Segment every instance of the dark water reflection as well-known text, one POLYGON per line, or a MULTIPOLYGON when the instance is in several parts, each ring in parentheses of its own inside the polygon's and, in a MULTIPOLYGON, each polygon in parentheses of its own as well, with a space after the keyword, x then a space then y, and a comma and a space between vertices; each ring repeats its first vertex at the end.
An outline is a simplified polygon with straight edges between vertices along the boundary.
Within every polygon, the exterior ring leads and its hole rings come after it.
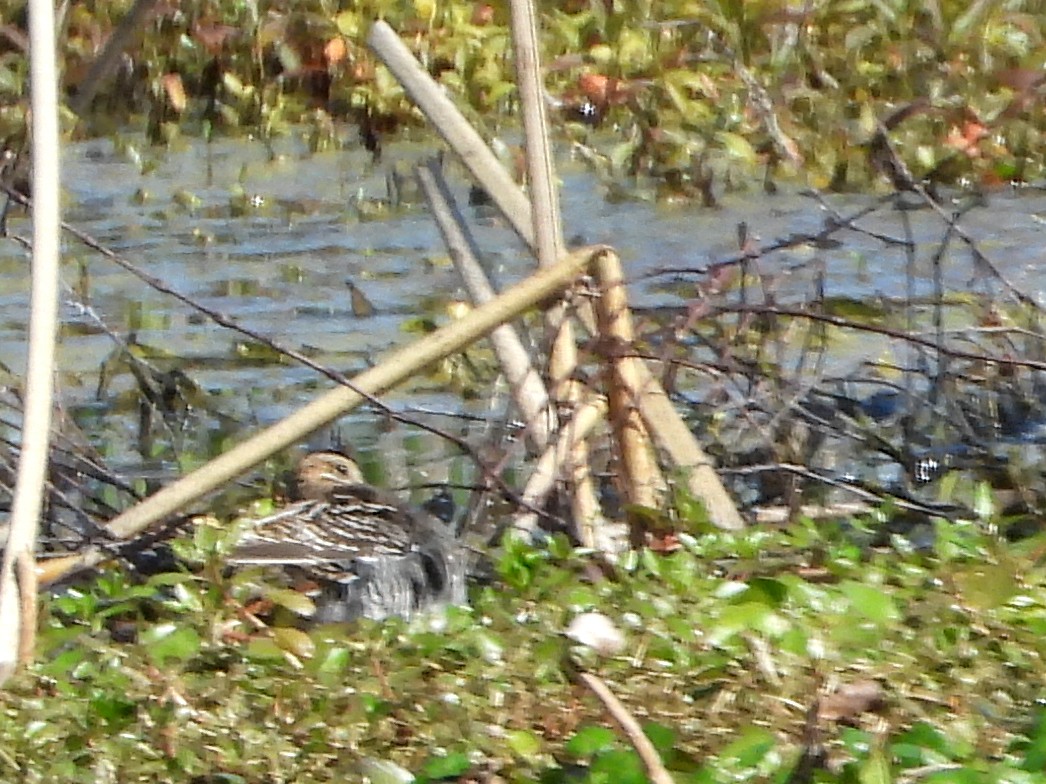
MULTIPOLYGON (((398 210, 385 217, 364 219, 354 204, 385 195, 386 164, 375 168, 362 150, 308 155, 299 140, 287 139, 274 146, 225 140, 209 145, 189 143, 172 152, 145 150, 159 164, 145 175, 108 141, 73 144, 65 152, 66 219, 180 292, 328 366, 351 373, 367 367, 391 347, 410 341, 403 324, 418 316, 446 322, 445 306, 464 296, 433 223, 421 208, 398 210), (373 318, 353 317, 346 279, 357 283, 379 310, 373 318)), ((216 326, 70 239, 65 242, 66 324, 60 355, 65 400, 90 406, 100 366, 114 347, 99 325, 170 357, 156 363, 181 369, 217 400, 223 421, 210 423, 232 440, 281 417, 331 384, 293 363, 258 362, 245 356, 244 337, 216 326)), ((609 204, 596 178, 565 158, 562 167, 565 234, 587 243, 614 244, 625 261, 634 305, 659 309, 686 305, 702 276, 678 271, 699 270, 737 253, 737 223, 744 221, 761 244, 823 228, 826 211, 788 185, 772 198, 758 188, 723 194, 720 209, 656 205, 646 201, 609 204)), ((781 306, 809 301, 819 269, 824 271, 827 296, 868 300, 906 296, 905 253, 863 234, 841 231, 839 248, 797 247, 762 259, 758 268, 781 306)), ((1042 295, 1039 268, 1046 200, 1041 194, 1004 192, 965 217, 963 225, 1009 280, 1035 299, 1042 295)), ((387 429, 375 414, 361 413, 338 426, 342 437, 359 442, 406 485, 406 465, 437 464, 444 447, 433 440, 387 429), (411 453, 397 464, 394 452, 411 453)), ((11 241, 0 244, 0 360, 20 375, 24 365, 24 326, 28 297, 28 269, 24 252, 11 241)), ((531 264, 510 232, 486 219, 474 229, 491 266, 505 284, 525 274, 531 264)), ((420 379, 389 398, 395 404, 468 412, 483 420, 498 408, 488 400, 462 403, 456 395, 443 393, 434 379, 420 379)), ((930 262, 944 232, 941 218, 925 210, 910 213, 917 250, 916 296, 933 294, 930 262)), ((944 256, 944 285, 949 291, 990 290, 996 284, 976 281, 969 253, 956 242, 944 256)), ((881 355, 888 343, 864 337, 843 344, 832 360, 841 368, 881 355)), ((135 423, 133 416, 105 436, 111 452, 132 462, 135 423)), ((860 224, 867 230, 904 238, 899 216, 885 209, 860 224)), ((129 374, 117 377, 97 412, 108 413, 110 403, 133 385, 129 374)), ((387 150, 386 160, 404 163, 424 157, 429 150, 404 147, 387 150)), ((843 214, 867 204, 870 197, 832 196, 831 205, 843 214)), ((451 169, 453 184, 462 205, 466 202, 467 184, 451 169)), ((468 433, 480 425, 449 421, 452 430, 468 433)), ((15 218, 12 231, 28 235, 28 222, 15 218)))

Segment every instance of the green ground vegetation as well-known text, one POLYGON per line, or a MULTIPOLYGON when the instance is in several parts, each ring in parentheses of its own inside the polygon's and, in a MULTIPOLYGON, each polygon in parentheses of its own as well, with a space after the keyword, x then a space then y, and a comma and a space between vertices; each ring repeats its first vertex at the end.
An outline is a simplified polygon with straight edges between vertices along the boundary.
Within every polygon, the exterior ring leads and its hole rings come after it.
POLYGON ((642 767, 589 693, 570 678, 579 666, 600 675, 638 718, 679 782, 1043 782, 1044 775, 1043 656, 1046 651, 1046 572, 1042 565, 1042 537, 1005 547, 979 524, 940 524, 932 549, 915 551, 901 539, 874 548, 859 523, 842 526, 796 525, 788 531, 682 535, 676 552, 637 554, 608 570, 556 539, 544 550, 512 545, 502 557, 498 583, 473 589, 473 607, 452 609, 442 618, 311 628, 301 623, 302 597, 269 585, 258 572, 227 573, 220 564, 229 535, 206 525, 180 547, 199 567, 136 584, 117 571, 47 600, 37 663, 10 683, 0 700, 0 779, 28 781, 318 782, 355 780, 430 781, 642 782, 642 767), (624 649, 602 657, 561 634, 577 613, 602 612, 624 633, 624 649), (870 683, 875 697, 841 705, 823 695, 870 683), (267 627, 252 622, 249 612, 261 595, 277 606, 267 627))

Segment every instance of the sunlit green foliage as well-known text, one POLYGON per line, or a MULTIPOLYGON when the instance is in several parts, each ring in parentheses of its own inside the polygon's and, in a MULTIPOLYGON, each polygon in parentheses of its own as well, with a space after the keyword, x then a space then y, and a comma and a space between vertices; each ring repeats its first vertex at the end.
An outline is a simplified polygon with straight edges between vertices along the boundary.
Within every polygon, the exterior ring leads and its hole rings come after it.
POLYGON ((471 609, 454 608, 442 618, 308 628, 293 601, 265 628, 254 621, 258 598, 282 596, 259 571, 229 575, 219 564, 227 534, 208 526, 180 548, 202 568, 135 584, 116 571, 51 598, 46 605, 37 664, 10 684, 0 722, 0 761, 9 776, 31 781, 121 780, 180 780, 219 775, 250 781, 341 781, 364 774, 391 781, 412 772, 423 782, 494 771, 509 781, 643 782, 641 764, 591 696, 570 681, 570 668, 580 665, 600 674, 639 720, 679 782, 785 781, 802 756, 808 713, 818 692, 863 679, 881 684, 884 704, 840 721, 820 721, 827 757, 815 781, 888 781, 921 774, 934 781, 1041 781, 1044 738, 1038 682, 1046 649, 1046 576, 1038 560, 1041 541, 1006 547, 974 526, 941 525, 934 551, 856 546, 845 530, 705 534, 670 555, 644 554, 607 571, 556 543, 550 552, 514 546, 499 567, 510 583, 475 588, 471 609), (560 634, 575 614, 589 611, 604 613, 625 633, 623 654, 603 660, 560 634), (999 580, 1011 587, 1001 592, 987 588, 999 580))

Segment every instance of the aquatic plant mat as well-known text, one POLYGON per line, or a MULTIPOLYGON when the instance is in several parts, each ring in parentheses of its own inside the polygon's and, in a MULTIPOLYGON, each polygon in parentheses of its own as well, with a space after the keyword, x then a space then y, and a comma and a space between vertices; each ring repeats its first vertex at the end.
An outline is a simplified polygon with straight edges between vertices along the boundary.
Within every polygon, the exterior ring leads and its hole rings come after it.
POLYGON ((574 553, 558 538, 548 550, 515 546, 501 561, 502 584, 474 589, 472 608, 451 608, 445 618, 340 627, 258 629, 250 615, 257 575, 222 575, 220 537, 203 528, 189 551, 205 564, 202 574, 168 574, 137 585, 117 571, 46 602, 36 665, 7 684, 0 719, 0 765, 9 780, 332 781, 368 776, 373 781, 405 780, 405 770, 425 781, 643 782, 643 769, 629 746, 610 729, 600 703, 570 676, 579 667, 602 680, 643 727, 676 781, 838 781, 1035 782, 1042 774, 1041 680, 1046 600, 1040 547, 1005 547, 973 525, 941 525, 933 550, 871 549, 855 544, 847 531, 804 523, 780 532, 715 533, 683 540, 673 555, 644 551, 609 569, 574 553), (579 612, 604 613, 621 633, 622 647, 603 657, 560 634, 579 612))

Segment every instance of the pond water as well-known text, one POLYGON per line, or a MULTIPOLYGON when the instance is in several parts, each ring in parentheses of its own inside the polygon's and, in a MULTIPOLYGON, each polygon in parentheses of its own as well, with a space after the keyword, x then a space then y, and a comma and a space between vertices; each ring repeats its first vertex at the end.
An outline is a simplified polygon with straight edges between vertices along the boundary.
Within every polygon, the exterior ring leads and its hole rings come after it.
MULTIPOLYGON (((182 142, 175 150, 144 149, 148 173, 142 174, 139 158, 102 139, 70 145, 64 152, 65 219, 180 293, 326 365, 351 374, 377 361, 385 350, 413 339, 403 327, 419 316, 446 322, 445 306, 465 297, 436 228, 422 207, 402 208, 371 216, 372 200, 384 197, 390 166, 406 171, 433 149, 409 145, 391 146, 377 166, 362 149, 309 155, 301 139, 289 138, 270 145, 242 141, 182 142), (377 308, 370 318, 353 315, 348 282, 352 280, 377 308)), ((306 367, 257 358, 242 335, 219 327, 68 237, 65 242, 63 328, 59 357, 64 401, 103 417, 120 408, 116 401, 135 384, 129 374, 116 375, 100 399, 96 394, 100 369, 115 348, 102 327, 125 339, 131 334, 161 368, 180 368, 218 403, 221 437, 235 440, 281 417, 331 384, 306 367)), ((795 186, 784 185, 771 197, 758 186, 723 194, 717 210, 637 201, 609 203, 599 179, 564 152, 560 166, 565 234, 576 242, 613 244, 625 262, 633 305, 654 311, 686 307, 710 264, 736 256, 739 222, 760 245, 823 229, 829 212, 795 186)), ((799 305, 811 299, 818 274, 823 273, 826 296, 866 301, 904 298, 908 285, 903 248, 885 246, 873 233, 904 239, 900 214, 884 208, 859 223, 869 234, 841 230, 837 247, 816 248, 807 243, 761 258, 757 268, 779 305, 799 305)), ((1040 191, 1001 191, 964 217, 962 225, 1010 283, 1039 300, 1046 196, 1040 191)), ((14 241, 0 242, 0 360, 20 376, 24 368, 24 330, 28 296, 27 254, 14 241)), ((397 449, 411 452, 410 464, 435 464, 445 447, 433 439, 391 432, 374 413, 360 413, 337 425, 336 434, 388 465, 397 449)), ((503 284, 525 275, 532 264, 511 232, 487 216, 473 222, 477 241, 503 284)), ((434 378, 421 378, 388 398, 395 406, 468 413, 483 421, 500 403, 485 399, 464 403, 434 378)), ((915 295, 932 295, 931 261, 944 233, 943 219, 927 209, 907 212, 916 246, 915 295)), ((988 290, 997 284, 978 279, 969 252, 955 239, 943 258, 944 286, 947 291, 988 290)), ((106 452, 132 466, 137 415, 129 411, 124 425, 107 434, 106 452)), ((888 342, 864 338, 846 344, 837 362, 851 366, 882 354, 888 342)), ((832 196, 825 199, 842 215, 871 203, 872 196, 832 196)), ((453 165, 447 170, 460 204, 467 204, 468 185, 453 165)), ((28 221, 17 215, 10 222, 11 233, 29 235, 28 221)), ((454 432, 470 432, 481 424, 448 420, 454 432)), ((325 446, 333 436, 319 433, 314 442, 325 446)))

